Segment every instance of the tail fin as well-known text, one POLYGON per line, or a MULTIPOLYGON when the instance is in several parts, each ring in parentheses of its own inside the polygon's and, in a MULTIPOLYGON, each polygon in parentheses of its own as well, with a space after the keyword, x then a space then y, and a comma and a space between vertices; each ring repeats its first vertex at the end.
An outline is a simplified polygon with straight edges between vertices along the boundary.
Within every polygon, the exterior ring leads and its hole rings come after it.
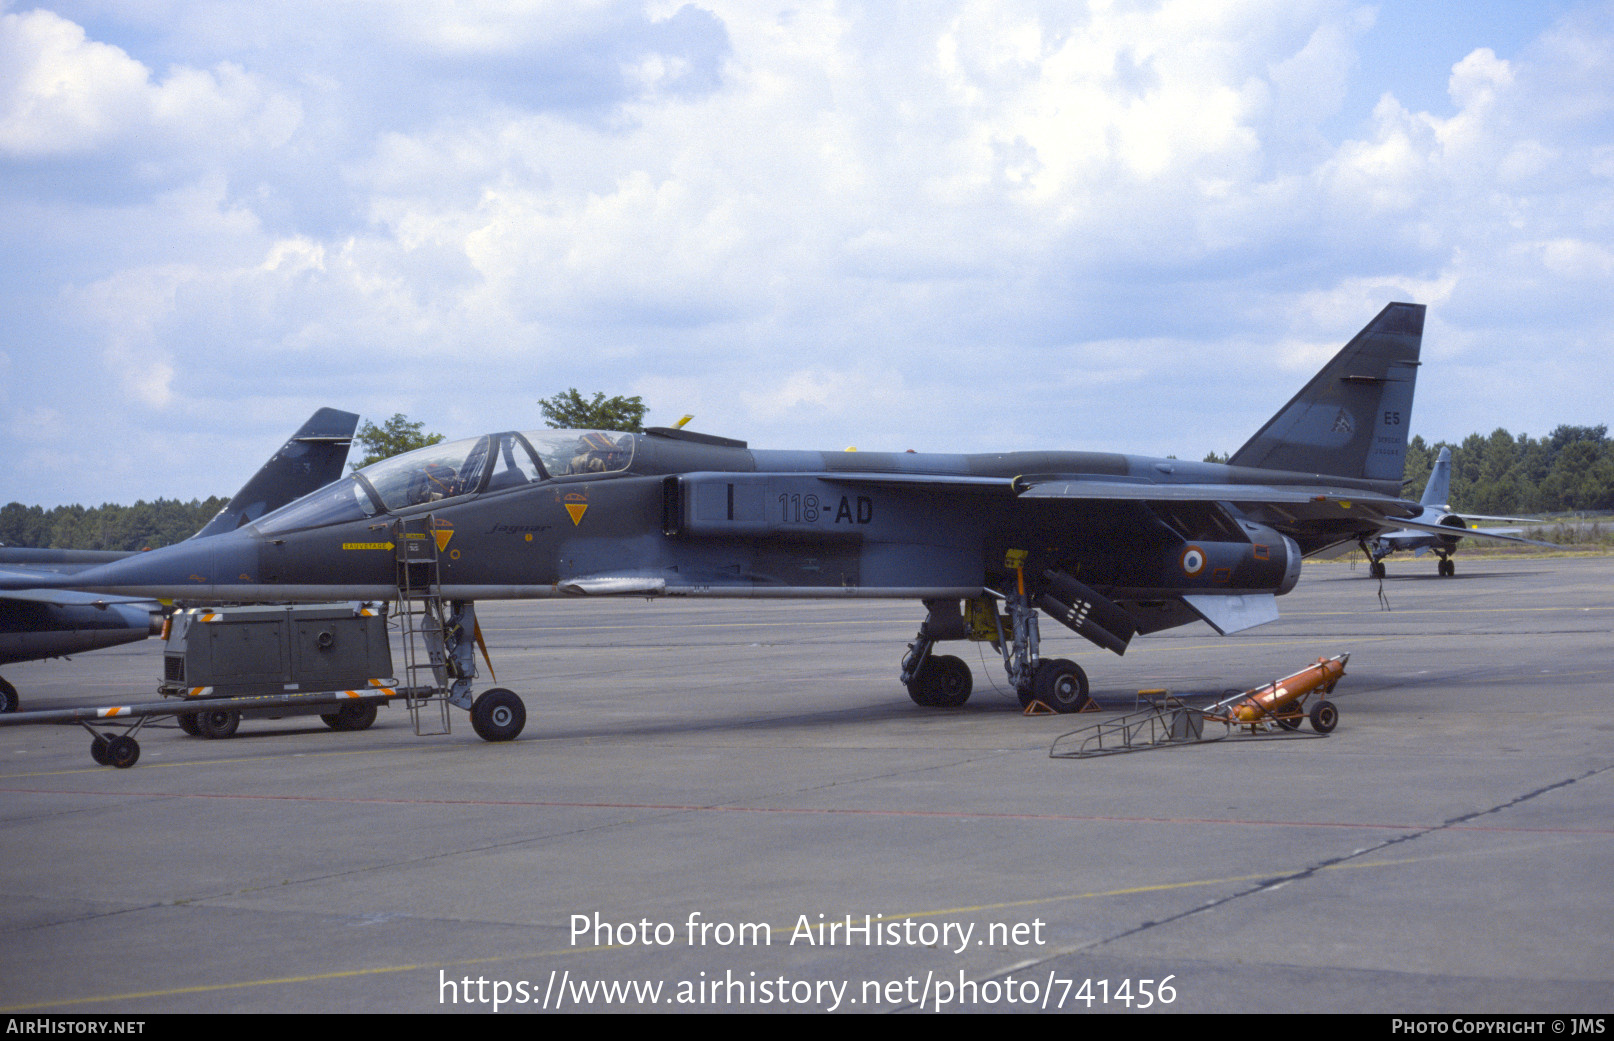
POLYGON ((1391 303, 1345 346, 1309 383, 1228 461, 1232 465, 1399 483, 1403 470, 1425 312, 1422 304, 1391 303))
POLYGON ((193 538, 202 538, 233 530, 326 485, 342 476, 343 468, 359 417, 355 414, 328 408, 319 409, 193 538))
POLYGON ((1426 506, 1446 507, 1449 502, 1449 494, 1451 478, 1451 451, 1449 447, 1442 447, 1431 472, 1420 502, 1426 506))

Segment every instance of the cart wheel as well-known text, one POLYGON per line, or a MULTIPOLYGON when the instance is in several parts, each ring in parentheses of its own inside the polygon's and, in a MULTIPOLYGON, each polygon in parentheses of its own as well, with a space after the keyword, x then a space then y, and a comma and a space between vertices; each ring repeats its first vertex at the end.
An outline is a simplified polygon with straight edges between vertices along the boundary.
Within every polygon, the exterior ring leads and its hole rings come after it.
POLYGON ((138 742, 133 737, 126 735, 120 735, 111 739, 106 746, 106 759, 109 764, 120 769, 131 767, 138 761, 140 754, 138 742))
POLYGON ((373 724, 378 713, 375 704, 350 704, 342 706, 336 713, 322 714, 320 718, 330 728, 337 731, 362 731, 373 724))
POLYGON ((1326 734, 1331 732, 1335 729, 1338 719, 1338 709, 1332 702, 1325 700, 1320 700, 1310 709, 1310 721, 1313 729, 1319 733, 1326 734))
POLYGON ((108 754, 108 741, 100 736, 95 736, 92 741, 90 753, 94 762, 101 766, 110 765, 108 754))
POLYGON ((1298 710, 1290 706, 1283 711, 1295 713, 1291 715, 1279 715, 1274 717, 1279 727, 1287 731, 1298 731, 1305 716, 1298 710))
POLYGON ((195 713, 185 713, 177 716, 178 725, 186 735, 194 737, 203 736, 195 713))
POLYGON ((212 739, 221 739, 231 737, 239 727, 240 715, 237 711, 220 709, 197 713, 195 717, 198 728, 202 736, 212 739))

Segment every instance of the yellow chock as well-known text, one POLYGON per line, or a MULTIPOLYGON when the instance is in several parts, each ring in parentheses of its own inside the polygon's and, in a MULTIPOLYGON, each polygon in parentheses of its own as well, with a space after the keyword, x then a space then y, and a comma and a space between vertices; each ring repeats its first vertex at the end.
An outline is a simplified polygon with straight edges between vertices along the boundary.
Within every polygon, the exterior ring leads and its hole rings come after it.
POLYGON ((1032 716, 1056 714, 1053 709, 1040 699, 1032 699, 1025 707, 1023 711, 1023 715, 1028 716, 1032 716))

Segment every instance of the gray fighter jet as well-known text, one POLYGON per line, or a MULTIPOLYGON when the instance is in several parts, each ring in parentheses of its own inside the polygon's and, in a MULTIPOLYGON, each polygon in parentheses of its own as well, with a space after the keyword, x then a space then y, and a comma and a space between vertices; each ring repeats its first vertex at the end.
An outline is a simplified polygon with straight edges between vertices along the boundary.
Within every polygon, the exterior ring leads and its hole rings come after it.
POLYGON ((1420 524, 1421 507, 1399 496, 1425 308, 1392 302, 1359 333, 1225 465, 1092 452, 1040 451, 981 455, 758 450, 736 440, 666 427, 637 434, 596 431, 503 431, 428 447, 375 464, 232 532, 105 564, 63 579, 59 584, 106 594, 155 596, 187 601, 434 599, 446 607, 435 653, 450 663, 449 701, 471 711, 473 727, 490 741, 516 737, 526 717, 519 696, 498 688, 472 699, 474 600, 495 598, 654 597, 904 598, 924 602, 928 613, 900 664, 912 700, 926 706, 960 706, 971 692, 972 674, 962 658, 934 653, 938 641, 975 638, 994 643, 1022 700, 1074 712, 1088 701, 1087 675, 1072 661, 1039 656, 1040 613, 1120 655, 1134 636, 1202 620, 1226 634, 1277 618, 1276 598, 1294 588, 1303 556, 1420 524))
POLYGON ((1389 532, 1362 541, 1361 548, 1370 561, 1370 577, 1382 579, 1387 575, 1383 559, 1394 552, 1409 551, 1421 556, 1425 552, 1432 552, 1439 560, 1436 573, 1443 578, 1455 575, 1456 565, 1452 558, 1462 537, 1471 537, 1552 547, 1553 544, 1518 536, 1517 529, 1478 529, 1469 522, 1480 520, 1525 523, 1542 523, 1528 518, 1499 517, 1465 513, 1458 516, 1448 505, 1451 475, 1451 449, 1442 447, 1419 502, 1423 508, 1417 519, 1425 525, 1438 525, 1442 532, 1436 535, 1425 529, 1389 532))
MULTIPOLYGON (((78 573, 136 554, 111 552, 0 547, 0 578, 8 592, 0 595, 0 665, 62 656, 139 641, 158 632, 162 621, 152 594, 111 596, 54 587, 78 573)), ((232 531, 339 478, 359 416, 328 408, 317 411, 188 543, 232 531)), ((20 700, 15 687, 0 677, 0 712, 16 711, 20 700)))

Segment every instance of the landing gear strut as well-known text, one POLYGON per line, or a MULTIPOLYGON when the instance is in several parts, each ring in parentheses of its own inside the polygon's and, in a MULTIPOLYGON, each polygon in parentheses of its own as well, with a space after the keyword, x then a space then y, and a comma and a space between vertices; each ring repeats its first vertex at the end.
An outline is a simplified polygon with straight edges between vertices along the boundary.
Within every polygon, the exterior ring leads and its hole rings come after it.
POLYGON ((1036 700, 1060 714, 1080 712, 1089 701, 1087 676, 1080 667, 1068 659, 1040 659, 1039 611, 1028 595, 1015 594, 1004 597, 1011 628, 1006 635, 1000 628, 1000 644, 1008 677, 1015 687, 1022 708, 1027 708, 1036 700))
POLYGON ((957 601, 927 601, 929 613, 903 660, 901 678, 914 702, 925 707, 959 707, 967 701, 973 685, 969 666, 959 657, 932 653, 938 639, 966 639, 989 640, 1002 655, 1005 671, 1023 709, 1036 701, 1061 714, 1081 711, 1090 703, 1088 680, 1080 666, 1067 659, 1040 659, 1039 609, 1030 596, 1017 593, 1003 597, 1002 611, 990 601, 970 601, 969 622, 960 615, 957 601))
POLYGON ((1385 578, 1387 573, 1382 557, 1393 551, 1389 544, 1379 539, 1370 540, 1363 538, 1358 540, 1358 545, 1369 563, 1369 574, 1371 578, 1381 580, 1385 578))

